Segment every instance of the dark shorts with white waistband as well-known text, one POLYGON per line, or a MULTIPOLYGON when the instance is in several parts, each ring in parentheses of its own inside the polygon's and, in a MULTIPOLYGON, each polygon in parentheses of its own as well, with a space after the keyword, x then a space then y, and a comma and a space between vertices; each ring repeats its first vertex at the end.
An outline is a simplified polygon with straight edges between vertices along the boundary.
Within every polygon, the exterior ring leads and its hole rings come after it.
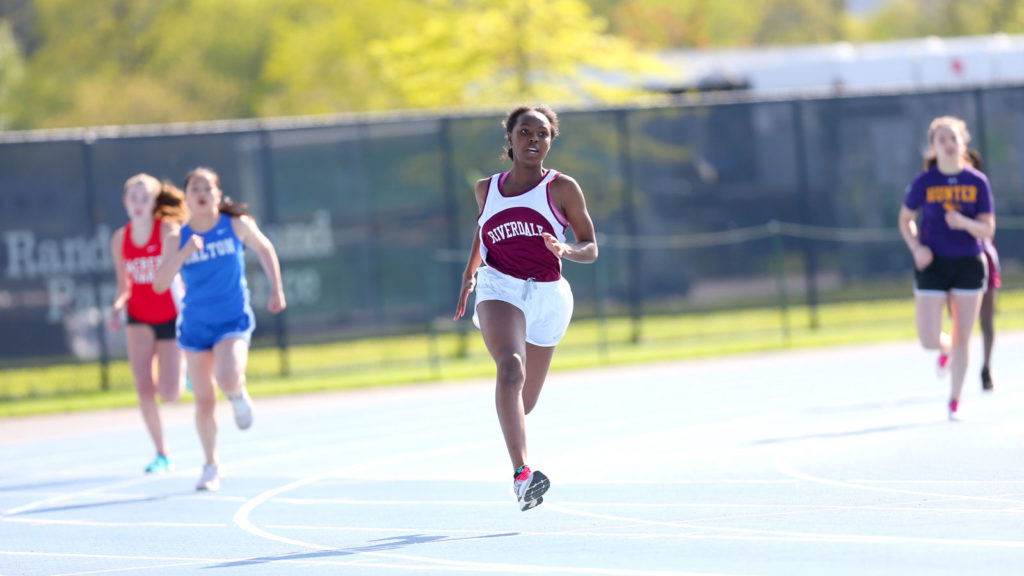
POLYGON ((986 290, 988 281, 987 264, 985 257, 980 254, 976 256, 961 258, 947 258, 935 256, 931 264, 923 270, 915 270, 915 293, 980 293, 986 290))
POLYGON ((152 323, 143 321, 133 317, 130 313, 127 314, 127 323, 130 325, 146 325, 151 327, 154 332, 156 340, 172 340, 176 338, 176 318, 162 323, 152 323))

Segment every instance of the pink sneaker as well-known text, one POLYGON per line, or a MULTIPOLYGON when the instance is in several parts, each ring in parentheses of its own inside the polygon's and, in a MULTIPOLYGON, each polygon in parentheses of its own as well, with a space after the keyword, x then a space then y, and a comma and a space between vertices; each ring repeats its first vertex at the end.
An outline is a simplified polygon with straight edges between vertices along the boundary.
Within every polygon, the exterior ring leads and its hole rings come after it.
POLYGON ((535 507, 543 502, 543 495, 548 489, 550 485, 549 479, 541 471, 532 471, 528 466, 524 466, 519 474, 515 476, 513 489, 518 501, 521 511, 525 511, 535 507))
POLYGON ((950 358, 949 354, 944 353, 940 353, 938 357, 936 369, 937 375, 938 377, 943 378, 948 375, 949 371, 949 364, 950 358))
POLYGON ((948 406, 948 417, 950 421, 961 421, 962 419, 958 412, 959 404, 958 400, 950 400, 948 406))

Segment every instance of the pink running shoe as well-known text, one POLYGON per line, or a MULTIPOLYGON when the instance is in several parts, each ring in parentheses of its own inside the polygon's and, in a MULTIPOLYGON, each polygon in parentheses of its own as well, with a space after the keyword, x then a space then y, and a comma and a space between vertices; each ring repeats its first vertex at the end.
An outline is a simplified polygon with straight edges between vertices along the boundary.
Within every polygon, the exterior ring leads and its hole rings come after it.
POLYGON ((938 378, 943 378, 948 375, 949 371, 949 364, 950 358, 949 354, 943 353, 940 352, 937 362, 936 370, 938 378))
POLYGON ((961 421, 962 419, 958 412, 959 403, 958 400, 950 400, 948 406, 948 417, 950 421, 961 421))
POLYGON ((550 486, 549 479, 541 471, 533 471, 527 466, 523 466, 519 474, 515 476, 513 488, 519 504, 521 511, 525 511, 535 507, 542 503, 543 499, 542 495, 547 491, 550 486))

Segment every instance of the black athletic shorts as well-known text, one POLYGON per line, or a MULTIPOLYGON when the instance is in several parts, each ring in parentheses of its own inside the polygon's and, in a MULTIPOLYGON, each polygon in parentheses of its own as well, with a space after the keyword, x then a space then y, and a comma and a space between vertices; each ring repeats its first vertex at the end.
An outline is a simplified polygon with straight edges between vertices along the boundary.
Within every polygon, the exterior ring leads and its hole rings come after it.
POLYGON ((915 292, 943 292, 956 291, 967 292, 984 291, 987 285, 987 266, 984 256, 980 254, 976 256, 963 258, 947 258, 935 256, 931 264, 923 270, 915 270, 915 292))
POLYGON ((144 324, 152 327, 154 331, 157 340, 176 339, 176 319, 173 319, 167 322, 155 324, 141 321, 135 318, 131 314, 127 314, 127 320, 128 324, 144 324))

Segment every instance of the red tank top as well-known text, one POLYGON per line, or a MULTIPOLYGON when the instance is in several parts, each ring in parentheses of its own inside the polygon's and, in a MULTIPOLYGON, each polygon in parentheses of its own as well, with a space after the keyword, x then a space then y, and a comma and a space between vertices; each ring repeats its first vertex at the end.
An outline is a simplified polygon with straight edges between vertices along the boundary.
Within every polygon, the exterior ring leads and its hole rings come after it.
POLYGON ((131 221, 125 227, 123 250, 127 275, 131 288, 127 309, 128 314, 133 318, 145 323, 156 324, 163 323, 176 319, 177 309, 170 289, 158 295, 154 292, 152 284, 161 254, 161 220, 155 220, 152 234, 144 246, 138 247, 131 241, 131 221))

